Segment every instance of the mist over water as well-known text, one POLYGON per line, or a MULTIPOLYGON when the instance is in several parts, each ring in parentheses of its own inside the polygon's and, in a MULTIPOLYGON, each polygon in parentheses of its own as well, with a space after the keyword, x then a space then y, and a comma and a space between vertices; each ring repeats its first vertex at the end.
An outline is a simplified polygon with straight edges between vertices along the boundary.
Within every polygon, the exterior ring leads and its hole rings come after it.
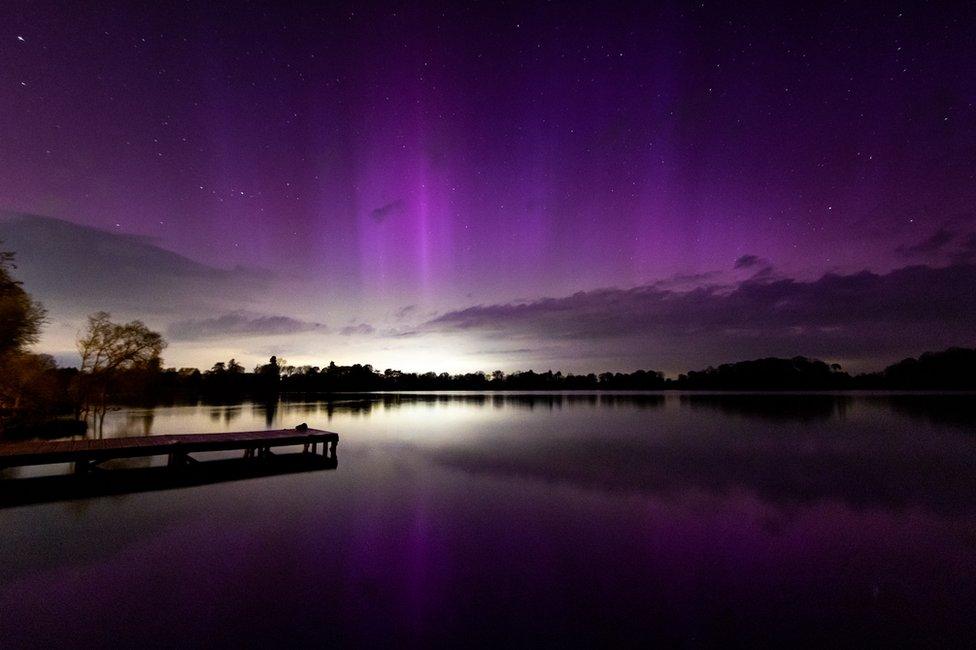
POLYGON ((976 592, 976 416, 972 396, 619 394, 467 394, 352 395, 330 402, 183 406, 113 411, 104 424, 107 436, 289 428, 302 423, 340 433, 337 470, 281 475, 198 487, 0 509, 4 559, 0 564, 0 646, 143 644, 318 644, 337 640, 364 644, 624 642, 636 645, 652 638, 694 647, 742 643, 886 643, 960 644, 976 631, 970 615, 976 592))

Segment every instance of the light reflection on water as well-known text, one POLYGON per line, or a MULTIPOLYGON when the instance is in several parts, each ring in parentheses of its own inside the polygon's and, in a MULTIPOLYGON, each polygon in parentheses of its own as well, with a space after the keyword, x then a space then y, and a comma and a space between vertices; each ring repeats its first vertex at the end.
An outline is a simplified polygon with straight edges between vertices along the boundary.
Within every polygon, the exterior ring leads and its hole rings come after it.
POLYGON ((256 479, 177 490, 0 510, 4 560, 0 565, 0 645, 91 644, 113 637, 119 643, 205 643, 438 642, 636 642, 651 637, 691 646, 713 645, 728 639, 765 643, 959 642, 975 631, 969 615, 976 591, 976 432, 972 396, 812 396, 427 394, 350 396, 331 402, 184 406, 111 412, 104 427, 108 436, 286 428, 302 423, 340 433, 339 470, 256 479))

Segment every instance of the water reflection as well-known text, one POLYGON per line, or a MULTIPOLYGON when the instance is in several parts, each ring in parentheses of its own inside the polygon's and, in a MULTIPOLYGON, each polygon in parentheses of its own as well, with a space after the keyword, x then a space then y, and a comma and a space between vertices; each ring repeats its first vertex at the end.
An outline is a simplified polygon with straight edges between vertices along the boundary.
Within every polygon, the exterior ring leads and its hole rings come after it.
POLYGON ((973 444, 976 401, 965 395, 740 394, 554 393, 461 393, 385 393, 345 395, 325 401, 282 401, 236 405, 173 407, 110 413, 108 430, 119 436, 216 431, 235 429, 288 428, 305 421, 315 428, 348 430, 353 447, 392 443, 422 455, 430 461, 462 471, 570 483, 590 489, 655 493, 749 491, 778 504, 837 499, 856 506, 927 507, 939 512, 972 512, 976 501, 976 449, 973 444), (919 423, 931 425, 922 432, 919 423))
POLYGON ((419 408, 474 412, 487 409, 503 411, 512 418, 516 412, 560 411, 570 409, 577 411, 595 410, 648 411, 662 409, 665 405, 721 415, 781 422, 843 421, 851 408, 873 407, 877 411, 886 411, 936 424, 950 424, 971 432, 976 430, 976 395, 879 394, 813 394, 617 393, 373 393, 334 396, 328 399, 295 401, 287 398, 269 402, 213 405, 204 404, 143 409, 124 409, 110 412, 107 417, 107 435, 147 435, 173 432, 170 421, 154 429, 154 418, 160 413, 185 423, 194 422, 201 431, 228 430, 232 428, 277 428, 312 417, 324 416, 327 422, 337 414, 369 415, 374 413, 419 408), (206 423, 198 416, 205 412, 211 423, 206 423))
POLYGON ((69 637, 80 645, 111 637, 132 644, 172 644, 191 637, 203 643, 405 645, 646 645, 649 640, 686 647, 745 645, 820 646, 961 645, 976 633, 970 607, 976 595, 976 447, 973 396, 815 395, 531 394, 434 393, 345 395, 329 400, 215 406, 205 404, 110 413, 118 436, 292 427, 301 422, 342 434, 342 471, 287 473, 250 480, 1 510, 0 529, 8 534, 0 570, 0 628, 11 645, 41 646, 69 637), (104 603, 127 603, 124 621, 102 616, 104 603), (240 620, 259 621, 242 634, 240 620))
POLYGON ((867 398, 914 420, 931 423, 952 425, 970 433, 976 433, 976 395, 934 395, 916 394, 918 395, 876 396, 867 398))
POLYGON ((843 418, 853 398, 848 395, 806 394, 729 394, 689 393, 679 395, 682 405, 692 409, 714 410, 727 415, 766 419, 780 422, 794 420, 802 421, 825 420, 833 418, 843 418))
POLYGON ((241 417, 243 407, 239 405, 230 406, 224 405, 222 406, 216 406, 211 408, 210 417, 212 420, 221 422, 226 425, 229 425, 241 417))
POLYGON ((349 430, 352 446, 394 443, 439 464, 472 473, 511 476, 570 483, 592 489, 653 493, 704 490, 713 492, 748 491, 780 504, 835 499, 857 506, 926 507, 939 512, 973 512, 976 492, 976 451, 972 439, 976 401, 965 395, 866 395, 563 393, 550 394, 480 393, 379 393, 348 395, 327 401, 281 402, 215 407, 189 407, 129 412, 113 426, 117 435, 259 428, 289 428, 304 420, 316 428, 349 430), (201 408, 209 414, 209 429, 199 416, 201 408), (920 432, 917 423, 934 425, 920 432))

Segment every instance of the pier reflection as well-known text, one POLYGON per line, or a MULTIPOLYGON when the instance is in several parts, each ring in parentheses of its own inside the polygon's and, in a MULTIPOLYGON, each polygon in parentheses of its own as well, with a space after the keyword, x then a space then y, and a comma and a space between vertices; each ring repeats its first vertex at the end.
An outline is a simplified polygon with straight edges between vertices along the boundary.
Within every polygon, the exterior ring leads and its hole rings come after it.
POLYGON ((0 509, 34 504, 184 488, 289 474, 334 470, 339 466, 335 450, 330 456, 305 453, 278 453, 267 457, 206 460, 177 468, 162 466, 144 467, 145 459, 128 459, 123 468, 96 471, 88 474, 52 475, 5 479, 0 490, 0 509))

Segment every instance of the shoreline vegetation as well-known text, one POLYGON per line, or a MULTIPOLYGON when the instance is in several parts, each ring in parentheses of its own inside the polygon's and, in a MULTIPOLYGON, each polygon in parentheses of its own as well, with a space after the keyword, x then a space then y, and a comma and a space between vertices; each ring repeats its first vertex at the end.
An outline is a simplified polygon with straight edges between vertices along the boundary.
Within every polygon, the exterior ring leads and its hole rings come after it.
POLYGON ((778 393, 873 391, 948 392, 976 390, 976 349, 953 348, 940 352, 930 352, 892 364, 880 372, 850 375, 838 365, 804 357, 759 359, 719 365, 669 378, 657 371, 641 370, 632 373, 568 374, 535 371, 450 374, 446 373, 412 373, 389 369, 380 371, 367 364, 289 367, 274 357, 250 372, 234 360, 219 362, 205 372, 195 368, 162 368, 157 362, 123 367, 98 377, 98 371, 57 367, 50 359, 33 382, 44 390, 20 401, 20 411, 6 403, 0 411, 0 438, 49 437, 83 434, 89 427, 97 433, 110 406, 146 406, 203 403, 267 402, 294 398, 360 393, 452 391, 501 392, 549 391, 580 392, 613 391, 763 392, 778 393), (93 400, 91 386, 98 386, 93 400))
POLYGON ((656 370, 576 374, 548 371, 445 373, 419 373, 388 369, 380 371, 368 364, 313 366, 292 366, 275 357, 249 372, 235 360, 215 363, 210 369, 164 368, 161 354, 168 343, 139 320, 116 324, 106 312, 93 313, 78 341, 80 368, 59 368, 51 356, 30 351, 30 346, 38 341, 47 313, 12 276, 14 254, 0 251, 0 438, 69 435, 85 432, 90 426, 99 433, 110 405, 148 405, 201 402, 272 401, 280 396, 323 395, 358 392, 429 391, 760 391, 783 392, 870 390, 922 391, 976 391, 976 350, 957 347, 902 360, 878 372, 850 375, 837 365, 801 356, 790 358, 766 358, 730 363, 669 377, 656 370))
POLYGON ((505 373, 501 371, 454 374, 429 372, 419 373, 388 369, 380 371, 368 364, 313 366, 289 366, 275 357, 249 372, 234 360, 219 362, 207 371, 189 368, 159 370, 151 378, 149 389, 158 396, 197 398, 215 397, 238 398, 261 398, 269 395, 412 391, 583 391, 616 390, 656 391, 839 391, 856 390, 957 391, 976 390, 976 349, 951 348, 941 352, 927 352, 916 358, 905 359, 878 372, 850 375, 838 365, 800 356, 787 359, 774 357, 736 362, 683 373, 672 379, 655 370, 640 370, 630 373, 611 372, 582 374, 530 370, 505 373))

